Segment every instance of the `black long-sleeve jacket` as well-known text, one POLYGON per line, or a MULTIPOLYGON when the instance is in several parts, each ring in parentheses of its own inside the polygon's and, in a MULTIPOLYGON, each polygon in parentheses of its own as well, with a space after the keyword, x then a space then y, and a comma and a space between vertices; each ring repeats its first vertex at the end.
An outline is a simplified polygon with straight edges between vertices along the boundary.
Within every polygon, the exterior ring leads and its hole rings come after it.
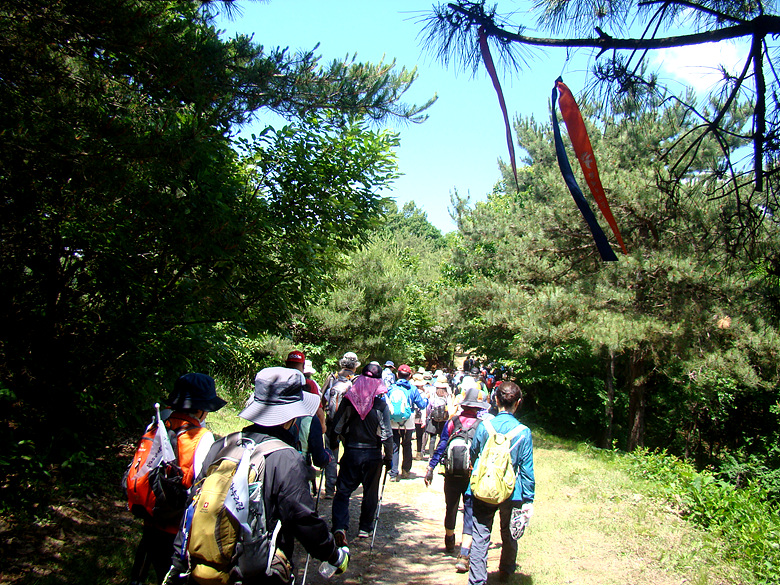
MULTIPOLYGON (((277 520, 281 520, 282 525, 277 541, 277 546, 289 559, 293 559, 294 540, 298 539, 310 555, 317 559, 335 562, 338 555, 338 550, 326 523, 315 511, 315 507, 308 482, 308 470, 301 454, 293 448, 275 451, 266 455, 265 464, 264 500, 269 525, 273 526, 277 520)), ((294 447, 294 436, 281 426, 265 427, 258 425, 252 425, 240 431, 257 443, 268 437, 275 437, 294 447)), ((173 566, 182 572, 187 570, 186 562, 180 558, 183 534, 179 531, 174 544, 173 566)), ((215 442, 205 460, 202 473, 205 473, 229 437, 235 438, 235 434, 215 442)))
POLYGON ((348 398, 343 399, 334 417, 332 425, 328 435, 332 445, 334 443, 336 436, 341 436, 342 444, 347 448, 382 448, 384 459, 391 459, 393 450, 393 439, 389 408, 383 397, 378 396, 374 398, 372 408, 362 421, 354 406, 348 398))

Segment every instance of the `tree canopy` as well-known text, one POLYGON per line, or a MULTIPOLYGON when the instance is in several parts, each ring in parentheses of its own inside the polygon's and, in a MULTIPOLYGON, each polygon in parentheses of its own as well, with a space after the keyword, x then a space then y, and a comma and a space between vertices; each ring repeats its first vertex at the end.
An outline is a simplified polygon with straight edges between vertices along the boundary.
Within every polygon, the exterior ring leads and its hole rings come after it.
POLYGON ((776 250, 762 245, 754 239, 766 222, 773 222, 778 209, 777 162, 778 150, 777 139, 780 109, 776 97, 780 84, 774 38, 780 31, 780 17, 771 13, 772 3, 710 0, 699 2, 676 0, 646 2, 637 0, 604 2, 545 0, 537 3, 505 2, 496 5, 481 1, 455 1, 437 5, 426 20, 424 32, 429 48, 444 61, 474 70, 482 64, 478 36, 485 35, 509 75, 531 65, 532 52, 541 48, 593 48, 591 95, 599 95, 604 105, 623 105, 627 99, 655 109, 672 100, 683 106, 693 122, 684 133, 667 142, 663 156, 669 162, 670 198, 675 199, 685 190, 686 177, 702 159, 698 156, 706 145, 713 145, 721 152, 696 173, 710 179, 703 191, 704 198, 730 200, 731 207, 720 219, 734 251, 744 258, 775 264, 776 250), (664 86, 647 61, 652 50, 744 38, 750 47, 740 71, 731 71, 721 65, 722 81, 700 100, 693 94, 675 92, 664 86), (549 37, 526 35, 524 31, 531 26, 549 37), (741 119, 745 110, 749 113, 749 120, 735 127, 733 118, 741 119), (748 143, 751 154, 745 159, 744 143, 748 143))
POLYGON ((285 330, 293 313, 317 297, 321 274, 340 264, 340 254, 356 245, 387 203, 377 194, 396 177, 395 134, 374 128, 389 116, 422 122, 429 103, 416 106, 402 100, 417 73, 386 63, 362 63, 352 59, 322 64, 314 51, 264 47, 248 37, 222 38, 215 25, 215 12, 233 3, 154 0, 59 1, 11 0, 0 7, 0 226, 0 312, 0 395, 8 423, 1 436, 10 453, 32 439, 42 461, 79 451, 79 441, 130 422, 138 404, 163 393, 175 376, 208 363, 211 352, 230 330, 285 330), (273 110, 291 123, 239 141, 234 138, 238 127, 273 110))

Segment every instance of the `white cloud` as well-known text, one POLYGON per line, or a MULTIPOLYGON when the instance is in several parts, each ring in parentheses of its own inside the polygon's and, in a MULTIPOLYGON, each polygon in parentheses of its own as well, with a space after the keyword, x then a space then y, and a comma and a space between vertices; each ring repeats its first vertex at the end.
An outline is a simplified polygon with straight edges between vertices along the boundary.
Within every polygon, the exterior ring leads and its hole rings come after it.
POLYGON ((693 87, 697 92, 703 92, 711 90, 723 79, 722 65, 730 75, 738 75, 742 70, 749 51, 749 43, 740 41, 722 41, 718 43, 708 43, 700 45, 665 49, 654 51, 652 64, 661 68, 661 74, 669 77, 687 86, 693 87))

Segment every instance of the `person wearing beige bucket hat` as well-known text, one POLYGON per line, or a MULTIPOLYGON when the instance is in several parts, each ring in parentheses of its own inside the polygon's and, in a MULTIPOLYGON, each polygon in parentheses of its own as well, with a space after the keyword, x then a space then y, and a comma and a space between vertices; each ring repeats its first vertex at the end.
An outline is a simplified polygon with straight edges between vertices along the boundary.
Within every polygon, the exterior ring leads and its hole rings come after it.
MULTIPOLYGON (((325 520, 318 516, 307 480, 308 474, 305 462, 295 447, 295 438, 290 429, 297 417, 314 415, 320 403, 319 396, 307 391, 304 375, 300 370, 281 367, 270 367, 257 372, 254 391, 239 415, 253 424, 214 443, 204 463, 203 470, 209 470, 218 466, 212 465, 238 444, 252 443, 258 451, 267 442, 276 446, 266 449, 263 484, 265 508, 268 527, 280 523, 275 547, 284 560, 283 567, 288 583, 294 572, 291 561, 294 557, 294 543, 297 539, 312 557, 326 562, 340 570, 346 569, 349 557, 348 550, 337 547, 325 520)), ((165 583, 184 583, 190 570, 187 538, 181 530, 176 538, 173 566, 165 583)), ((263 559, 254 559, 254 564, 262 564, 263 559)), ((242 554, 253 554, 245 549, 242 554)))

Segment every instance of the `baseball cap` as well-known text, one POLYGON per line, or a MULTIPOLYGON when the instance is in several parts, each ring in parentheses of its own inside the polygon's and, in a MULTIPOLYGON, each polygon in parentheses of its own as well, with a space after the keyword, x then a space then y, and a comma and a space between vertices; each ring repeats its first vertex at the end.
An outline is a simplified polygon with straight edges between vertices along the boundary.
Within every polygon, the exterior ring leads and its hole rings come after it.
POLYGON ((411 374, 412 371, 409 365, 405 364, 403 364, 398 367, 398 372, 403 373, 411 374))
POLYGON ((296 350, 292 350, 288 355, 286 361, 296 363, 305 363, 305 355, 302 351, 296 350))

